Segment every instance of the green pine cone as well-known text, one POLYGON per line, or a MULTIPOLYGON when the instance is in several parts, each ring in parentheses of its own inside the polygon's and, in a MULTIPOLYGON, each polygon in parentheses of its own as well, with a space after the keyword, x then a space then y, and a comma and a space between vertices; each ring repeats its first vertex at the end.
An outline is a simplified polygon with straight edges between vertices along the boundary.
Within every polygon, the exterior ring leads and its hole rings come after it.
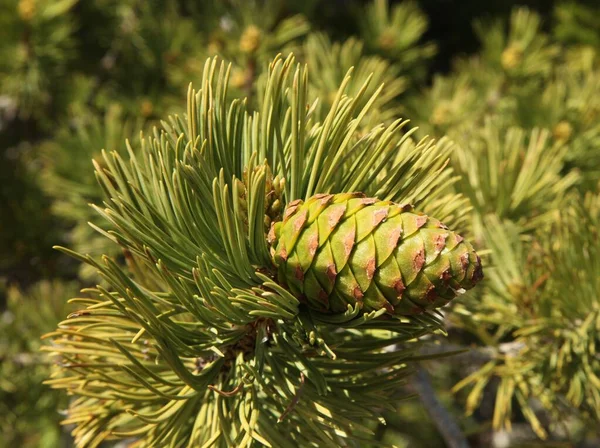
POLYGON ((483 276, 481 262, 472 245, 437 220, 422 214, 411 212, 413 207, 366 197, 362 193, 317 194, 304 202, 299 200, 291 202, 284 212, 283 221, 274 224, 269 233, 272 257, 278 271, 278 280, 311 307, 323 312, 344 312, 349 304, 359 303, 364 311, 378 310, 384 308, 391 314, 410 315, 445 305, 461 291, 472 288, 483 276))

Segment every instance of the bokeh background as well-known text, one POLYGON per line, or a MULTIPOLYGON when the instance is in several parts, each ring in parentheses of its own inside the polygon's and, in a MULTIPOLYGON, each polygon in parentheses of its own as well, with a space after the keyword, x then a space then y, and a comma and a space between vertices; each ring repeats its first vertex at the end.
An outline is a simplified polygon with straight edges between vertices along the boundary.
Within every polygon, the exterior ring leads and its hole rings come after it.
MULTIPOLYGON (((518 331, 546 319, 526 301, 546 287, 544 276, 554 269, 582 270, 586 308, 573 318, 572 308, 558 316, 562 323, 580 321, 600 308, 596 264, 577 259, 566 268, 546 257, 536 264, 522 255, 546 237, 559 238, 560 232, 535 232, 543 225, 562 226, 550 218, 567 204, 584 205, 587 214, 597 216, 600 169, 600 4, 596 1, 423 0, 419 1, 297 0, 0 0, 0 259, 0 447, 70 447, 70 438, 59 424, 66 397, 42 384, 49 374, 49 361, 39 351, 41 337, 69 314, 68 298, 99 280, 94 273, 51 247, 60 244, 84 253, 122 257, 121 252, 87 225, 98 218, 87 203, 102 201, 91 161, 103 150, 125 150, 125 138, 135 142, 141 130, 149 131, 170 113, 182 113, 189 82, 199 82, 205 59, 216 54, 231 62, 233 93, 257 101, 254 90, 271 56, 292 51, 311 69, 313 93, 328 103, 349 66, 355 66, 359 80, 373 70, 387 87, 377 107, 381 121, 404 116, 420 127, 417 135, 450 136, 462 148, 453 162, 455 171, 465 177, 455 187, 467 198, 475 213, 465 227, 484 247, 506 255, 493 261, 513 268, 508 278, 497 275, 482 301, 491 305, 472 313, 467 307, 449 310, 449 333, 462 346, 490 347, 505 355, 506 344, 518 342, 518 331), (493 188, 484 179, 509 177, 525 165, 530 168, 522 177, 535 180, 493 188), (518 314, 521 320, 505 327, 503 321, 518 314)), ((587 372, 600 362, 592 357, 557 375, 567 383, 583 372, 579 385, 554 383, 536 393, 549 399, 550 407, 504 391, 505 380, 515 373, 506 367, 506 359, 482 372, 490 362, 461 358, 451 366, 441 361, 429 364, 425 384, 433 387, 444 412, 436 417, 423 403, 424 391, 409 385, 422 398, 404 402, 377 432, 379 440, 410 447, 444 447, 449 443, 439 429, 446 417, 458 425, 472 446, 557 446, 600 446, 600 380, 587 372)), ((539 365, 522 367, 541 372, 531 384, 543 384, 557 368, 543 364, 552 357, 550 351, 540 357, 539 365)), ((592 323, 589 332, 575 337, 571 343, 599 344, 600 324, 592 323)), ((557 294, 561 284, 553 287, 552 311, 579 293, 557 294)), ((558 351, 567 338, 560 333, 548 348, 558 351)), ((596 220, 586 228, 592 241, 597 242, 596 220)), ((563 324, 546 323, 560 332, 563 324)))

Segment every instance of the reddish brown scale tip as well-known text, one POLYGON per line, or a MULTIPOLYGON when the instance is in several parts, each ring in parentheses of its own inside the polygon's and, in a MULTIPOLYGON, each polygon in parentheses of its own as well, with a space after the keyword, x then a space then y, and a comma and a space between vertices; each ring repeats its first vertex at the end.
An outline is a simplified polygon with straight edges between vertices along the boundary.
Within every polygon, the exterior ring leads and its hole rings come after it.
POLYGON ((327 205, 331 200, 334 196, 335 195, 330 194, 323 194, 325 195, 321 195, 318 199, 320 200, 320 205, 323 206, 327 205))
POLYGON ((329 213, 327 222, 331 229, 332 229, 337 225, 344 214, 346 209, 346 205, 341 205, 334 208, 332 206, 332 211, 329 213))
POLYGON ((444 270, 440 276, 440 279, 446 283, 452 278, 452 276, 450 270, 451 269, 446 269, 445 272, 444 270))
POLYGON ((357 301, 362 302, 363 296, 364 298, 364 294, 363 292, 359 286, 356 286, 353 290, 353 296, 357 301))
MULTIPOLYGON (((413 269, 417 272, 419 272, 422 268, 425 262, 425 256, 424 251, 423 249, 419 249, 419 250, 415 255, 413 259, 413 269)), ((467 256, 467 261, 468 259, 468 254, 467 256)))
POLYGON ((376 262, 375 258, 371 258, 367 263, 366 270, 367 278, 371 281, 373 277, 376 269, 376 262))
POLYGON ((344 239, 343 244, 345 252, 345 257, 349 257, 351 253, 354 246, 355 238, 355 228, 353 228, 350 233, 349 231, 344 239))
POLYGON ((462 268, 465 270, 468 268, 469 264, 469 257, 468 253, 464 253, 460 256, 460 260, 462 268))
POLYGON ((474 284, 478 282, 484 278, 483 270, 480 257, 477 254, 476 259, 476 266, 473 272, 472 279, 472 281, 474 284))
POLYGON ((326 274, 328 278, 332 284, 335 282, 337 275, 335 264, 331 264, 327 267, 326 274))
POLYGON ((324 290, 320 290, 318 294, 318 297, 321 302, 327 307, 328 307, 329 303, 329 295, 324 290))
POLYGON ((283 261, 287 261, 288 257, 288 254, 284 243, 282 243, 279 252, 279 256, 283 261))
POLYGON ((425 300, 426 300, 431 303, 435 302, 438 297, 438 295, 436 289, 432 284, 428 289, 424 296, 425 300))
POLYGON ((295 278, 300 281, 303 281, 304 279, 304 273, 301 267, 300 266, 296 266, 295 273, 295 278))
POLYGON ((385 209, 380 209, 376 210, 373 214, 373 223, 374 227, 378 226, 380 223, 386 219, 389 213, 389 211, 386 207, 385 209))
POLYGON ((301 202, 300 198, 289 203, 286 208, 283 216, 283 220, 286 221, 295 213, 299 206, 302 201, 301 202))
POLYGON ((389 242, 392 247, 396 247, 400 238, 402 234, 402 228, 398 227, 395 227, 391 233, 390 232, 389 242))
POLYGON ((360 204, 365 205, 371 205, 379 201, 375 198, 363 198, 360 200, 360 204))
POLYGON ((417 228, 418 229, 422 227, 427 223, 428 217, 425 215, 418 215, 415 221, 417 228))
POLYGON ((393 305, 387 301, 384 302, 383 306, 389 314, 394 314, 395 309, 393 305))
POLYGON ((464 241, 464 237, 463 237, 460 235, 456 234, 456 243, 457 245, 464 241))
POLYGON ((275 223, 272 223, 269 230, 267 237, 267 240, 270 245, 274 245, 273 244, 276 240, 277 239, 275 233, 275 223))
POLYGON ((306 222, 308 213, 308 210, 304 209, 306 210, 303 210, 301 215, 300 215, 294 220, 293 227, 296 232, 299 232, 303 227, 306 222))
POLYGON ((393 287, 394 289, 398 294, 398 298, 401 298, 403 293, 404 292, 406 288, 402 280, 400 279, 399 279, 394 283, 393 287))
POLYGON ((440 234, 435 237, 434 245, 436 252, 436 253, 440 253, 443 249, 445 247, 446 241, 448 234, 440 234))
POLYGON ((319 246, 319 238, 318 233, 313 233, 315 234, 312 234, 308 243, 308 248, 310 256, 312 259, 314 257, 319 246))

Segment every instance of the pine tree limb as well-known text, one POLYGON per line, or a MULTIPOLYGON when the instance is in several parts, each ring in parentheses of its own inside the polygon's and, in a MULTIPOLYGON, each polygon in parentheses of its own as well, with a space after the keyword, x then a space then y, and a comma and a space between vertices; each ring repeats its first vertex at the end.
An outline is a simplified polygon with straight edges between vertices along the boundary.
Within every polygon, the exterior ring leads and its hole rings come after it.
POLYGON ((484 347, 473 347, 449 343, 444 343, 440 345, 428 346, 421 347, 420 355, 424 356, 435 355, 439 355, 450 352, 459 351, 464 351, 464 353, 460 353, 453 356, 453 360, 461 363, 478 364, 483 364, 493 359, 498 356, 506 356, 510 357, 517 356, 520 350, 524 348, 524 343, 521 341, 511 341, 513 342, 502 343, 495 347, 488 346, 484 347))
POLYGON ((413 386, 417 393, 423 405, 449 448, 468 448, 469 445, 457 422, 439 400, 436 395, 432 385, 428 374, 424 368, 420 367, 413 378, 413 386))

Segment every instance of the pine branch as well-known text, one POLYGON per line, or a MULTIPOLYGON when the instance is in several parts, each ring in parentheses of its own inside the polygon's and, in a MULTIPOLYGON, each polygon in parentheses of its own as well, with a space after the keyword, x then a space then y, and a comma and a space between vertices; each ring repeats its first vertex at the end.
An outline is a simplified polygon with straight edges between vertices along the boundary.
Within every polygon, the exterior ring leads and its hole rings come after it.
POLYGON ((457 422, 454 418, 442 404, 437 397, 429 376, 426 370, 421 365, 418 369, 413 378, 412 383, 421 401, 444 440, 449 448, 469 448, 469 445, 457 422))
POLYGON ((228 99, 230 67, 213 58, 207 61, 199 90, 189 89, 186 116, 174 116, 135 150, 128 144, 128 155, 107 151, 94 163, 105 201, 93 208, 110 224, 93 228, 126 251, 131 271, 106 255, 99 260, 62 248, 64 252, 93 267, 104 280, 56 330, 48 335, 53 344, 44 347, 58 359, 56 375, 47 382, 54 387, 78 391, 65 423, 75 423, 76 442, 138 436, 147 444, 247 446, 254 440, 266 446, 312 446, 318 440, 328 446, 371 442, 372 426, 391 405, 385 398, 402 390, 411 364, 423 359, 417 355, 419 337, 442 331, 442 321, 434 310, 452 300, 460 290, 472 288, 481 278, 481 261, 470 244, 435 218, 415 212, 407 202, 452 214, 458 210, 443 203, 452 174, 447 167, 449 145, 428 140, 412 142, 404 119, 358 133, 381 88, 368 97, 368 79, 354 96, 347 91, 352 72, 347 73, 322 123, 306 105, 308 72, 291 57, 274 59, 259 93, 258 112, 250 112, 246 101, 228 99), (328 258, 319 264, 310 260, 320 254, 328 258), (318 279, 331 285, 325 291, 318 279))
POLYGON ((522 341, 515 341, 499 344, 496 346, 467 346, 451 343, 444 342, 439 345, 424 345, 418 352, 424 356, 435 356, 450 352, 460 352, 452 356, 452 361, 471 365, 484 364, 489 361, 503 356, 512 357, 518 356, 522 349, 526 347, 522 341))

